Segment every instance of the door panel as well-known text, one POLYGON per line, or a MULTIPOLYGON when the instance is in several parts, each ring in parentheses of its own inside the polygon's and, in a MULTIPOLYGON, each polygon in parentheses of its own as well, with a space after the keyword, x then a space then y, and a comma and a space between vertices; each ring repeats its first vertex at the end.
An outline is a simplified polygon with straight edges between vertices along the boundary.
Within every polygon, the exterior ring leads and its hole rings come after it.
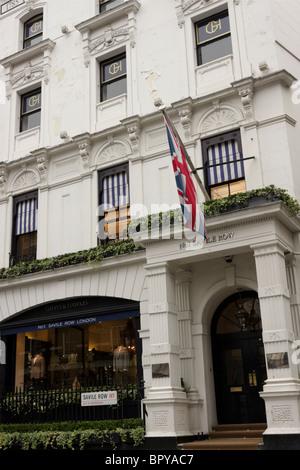
POLYGON ((261 331, 257 332, 240 333, 228 335, 221 335, 216 341, 215 347, 214 362, 216 393, 218 417, 218 423, 240 423, 265 422, 266 419, 264 402, 258 393, 262 390, 264 381, 266 378, 266 370, 264 356, 264 350, 261 338, 261 331))

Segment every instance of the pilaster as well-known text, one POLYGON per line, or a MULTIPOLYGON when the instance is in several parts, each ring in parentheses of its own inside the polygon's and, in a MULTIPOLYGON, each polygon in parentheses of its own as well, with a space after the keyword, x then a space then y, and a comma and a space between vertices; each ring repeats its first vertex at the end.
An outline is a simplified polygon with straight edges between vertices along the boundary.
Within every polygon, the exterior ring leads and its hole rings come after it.
POLYGON ((156 437, 160 436, 171 437, 190 434, 189 430, 188 399, 181 385, 180 343, 179 336, 178 308, 176 304, 176 289, 175 274, 171 266, 166 262, 149 264, 145 267, 147 271, 149 299, 148 307, 150 342, 150 360, 152 371, 152 384, 144 401, 146 405, 148 416, 147 437, 156 437))
POLYGON ((263 332, 263 338, 265 350, 267 367, 267 378, 261 395, 265 402, 268 428, 265 434, 300 434, 300 384, 297 365, 293 359, 294 345, 295 338, 293 329, 290 300, 285 262, 284 248, 279 241, 275 240, 253 246, 259 290, 259 295, 263 332))

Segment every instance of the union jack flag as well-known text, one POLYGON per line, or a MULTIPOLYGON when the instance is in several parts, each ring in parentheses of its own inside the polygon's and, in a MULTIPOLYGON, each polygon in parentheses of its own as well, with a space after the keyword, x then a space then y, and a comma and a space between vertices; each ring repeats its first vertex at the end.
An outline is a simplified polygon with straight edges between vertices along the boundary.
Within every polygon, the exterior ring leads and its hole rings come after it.
POLYGON ((185 220, 184 226, 203 235, 207 241, 207 236, 205 222, 203 214, 199 204, 197 202, 196 190, 192 179, 190 173, 186 159, 184 154, 183 145, 180 139, 172 125, 164 114, 164 119, 166 127, 172 162, 173 169, 182 212, 185 220))

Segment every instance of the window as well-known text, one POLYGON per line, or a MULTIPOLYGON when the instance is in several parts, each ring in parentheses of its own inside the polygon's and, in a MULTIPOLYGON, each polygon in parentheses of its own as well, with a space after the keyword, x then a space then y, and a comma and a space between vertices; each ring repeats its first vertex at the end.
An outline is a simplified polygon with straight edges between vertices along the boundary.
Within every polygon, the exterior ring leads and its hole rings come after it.
POLYGON ((42 41, 43 29, 43 15, 39 15, 34 17, 27 21, 24 25, 24 49, 29 47, 42 41))
POLYGON ((35 191, 25 195, 14 197, 13 214, 13 227, 12 248, 12 252, 10 256, 10 265, 13 265, 20 261, 28 261, 36 259, 37 239, 37 219, 38 203, 37 192, 35 191))
POLYGON ((202 146, 204 165, 206 186, 208 191, 213 199, 221 198, 233 194, 246 191, 244 167, 240 135, 240 131, 234 131, 223 135, 204 140, 202 146))
POLYGON ((36 90, 25 94, 21 96, 21 109, 20 128, 20 132, 22 132, 32 128, 40 125, 41 109, 41 88, 36 90))
MULTIPOLYGON (((103 386, 137 384, 136 331, 137 318, 123 318, 104 321, 98 317, 98 322, 90 323, 91 318, 77 320, 57 321, 56 324, 74 325, 74 326, 51 327, 41 330, 29 326, 15 336, 17 342, 15 364, 15 385, 18 390, 26 390, 30 387, 37 388, 64 389, 74 389, 87 386, 103 386)), ((52 320, 52 325, 56 325, 52 320)))
POLYGON ((197 62, 199 66, 232 53, 231 37, 230 32, 230 26, 228 12, 226 11, 199 22, 196 25, 197 62))
POLYGON ((101 93, 100 100, 104 101, 124 93, 126 93, 127 89, 126 78, 126 54, 121 55, 113 58, 100 64, 100 69, 101 93))
POLYGON ((123 0, 100 0, 100 13, 107 11, 117 6, 118 5, 122 4, 125 1, 123 0))
POLYGON ((130 218, 129 191, 128 163, 99 172, 99 199, 100 209, 99 216, 101 217, 98 234, 99 242, 104 243, 107 239, 112 240, 117 240, 127 238, 127 228, 130 218))

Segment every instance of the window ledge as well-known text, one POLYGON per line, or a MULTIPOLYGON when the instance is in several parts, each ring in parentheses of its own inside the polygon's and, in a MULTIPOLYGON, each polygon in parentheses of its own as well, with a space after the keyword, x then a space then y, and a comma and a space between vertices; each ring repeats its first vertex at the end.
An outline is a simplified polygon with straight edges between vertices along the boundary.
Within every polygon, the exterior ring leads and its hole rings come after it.
POLYGON ((199 66, 195 69, 197 88, 197 95, 205 94, 208 92, 214 91, 217 89, 224 88, 230 85, 235 79, 234 75, 233 60, 233 55, 231 54, 199 66))
POLYGON ((27 149, 31 149, 31 150, 39 147, 40 133, 40 127, 38 126, 16 134, 15 139, 15 148, 14 157, 16 158, 22 156, 27 149))
POLYGON ((101 13, 75 26, 76 29, 82 33, 91 32, 104 26, 106 26, 119 19, 130 15, 131 13, 136 14, 140 7, 140 4, 138 0, 125 0, 124 3, 106 12, 101 13))
POLYGON ((17 52, 1 60, 0 61, 0 65, 5 66, 3 67, 14 66, 23 62, 27 62, 39 55, 41 55, 45 52, 51 52, 55 46, 55 42, 49 39, 45 39, 39 43, 17 52))

